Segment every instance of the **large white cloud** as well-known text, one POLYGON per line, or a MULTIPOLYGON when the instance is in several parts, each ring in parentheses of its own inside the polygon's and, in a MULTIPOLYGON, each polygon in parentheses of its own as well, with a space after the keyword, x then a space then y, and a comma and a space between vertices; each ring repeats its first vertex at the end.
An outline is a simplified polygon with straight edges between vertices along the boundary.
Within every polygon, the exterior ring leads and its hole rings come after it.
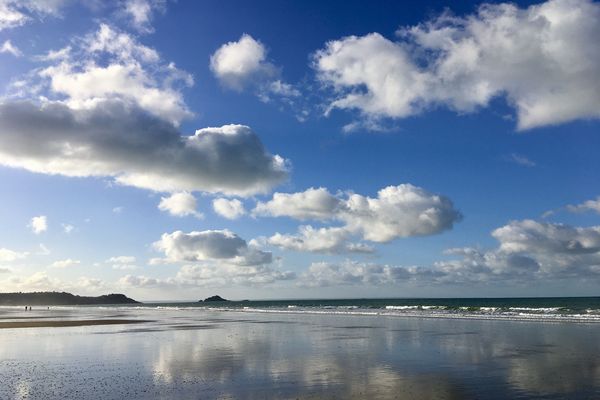
POLYGON ((39 58, 41 62, 50 64, 27 75, 18 92, 0 102, 0 164, 41 173, 83 177, 110 177, 122 184, 159 191, 195 191, 218 192, 243 196, 268 191, 288 176, 284 160, 267 152, 256 135, 246 127, 237 125, 200 129, 193 136, 182 136, 176 128, 180 121, 191 114, 184 102, 179 86, 194 83, 190 75, 163 61, 155 50, 140 43, 133 37, 102 23, 98 30, 86 36, 71 40, 70 45, 39 58), (41 97, 42 101, 14 100, 14 97, 41 97))
POLYGON ((460 256, 461 259, 436 263, 433 268, 445 274, 444 281, 478 281, 509 280, 525 282, 537 279, 584 278, 594 277, 600 279, 600 226, 576 227, 563 224, 541 222, 530 220, 513 221, 493 231, 491 235, 499 241, 499 246, 495 249, 484 251, 470 248, 449 250, 449 254, 460 256))
POLYGON ((243 195, 266 191, 287 177, 285 161, 280 157, 268 153, 254 132, 245 126, 237 125, 199 129, 193 136, 182 136, 175 127, 136 108, 118 101, 102 101, 90 110, 74 110, 60 103, 45 103, 40 106, 29 102, 0 103, 0 164, 40 173, 80 177, 111 177, 121 184, 158 191, 195 191, 216 192, 243 195))
POLYGON ((352 36, 329 42, 314 55, 314 66, 324 84, 332 86, 336 95, 329 108, 357 109, 370 118, 390 117, 399 118, 417 114, 431 107, 443 105, 459 112, 471 112, 488 105, 493 97, 504 96, 517 110, 519 129, 526 129, 584 118, 600 118, 600 48, 595 44, 600 34, 600 5, 589 0, 553 0, 523 9, 509 3, 481 5, 475 15, 457 17, 446 13, 437 18, 412 27, 403 27, 398 32, 398 41, 392 41, 375 32, 361 37, 352 36))
MULTIPOLYGON (((97 31, 73 42, 69 47, 47 54, 42 60, 49 61, 51 65, 40 69, 37 74, 42 80, 42 85, 47 85, 51 94, 63 96, 66 104, 75 109, 91 109, 100 101, 108 99, 118 99, 136 104, 139 107, 165 120, 177 125, 183 119, 192 115, 184 102, 180 87, 193 85, 193 79, 191 75, 176 68, 173 63, 164 63, 155 50, 140 43, 133 37, 106 24, 101 24, 97 31)), ((30 84, 36 88, 40 85, 30 84)))
POLYGON ((436 262, 429 266, 405 266, 385 265, 347 261, 340 263, 330 263, 324 262, 314 263, 302 274, 298 283, 307 286, 370 285, 395 285, 411 281, 421 284, 494 284, 504 282, 523 285, 533 281, 571 278, 576 279, 600 279, 600 227, 573 227, 568 225, 544 223, 531 220, 512 221, 512 222, 493 231, 491 235, 499 241, 499 247, 485 251, 473 248, 455 248, 447 250, 445 254, 455 258, 436 262))
POLYGON ((260 250, 252 240, 250 244, 230 230, 208 230, 204 231, 185 233, 181 231, 163 234, 160 240, 154 243, 154 248, 164 253, 165 258, 159 261, 163 263, 180 263, 184 264, 173 278, 161 279, 143 276, 127 275, 119 280, 119 285, 126 287, 195 287, 237 285, 259 285, 295 279, 296 275, 289 271, 282 271, 269 265, 274 261, 271 253, 260 250))
POLYGON ((178 231, 163 234, 160 240, 154 243, 154 248, 165 253, 167 262, 188 262, 213 261, 224 264, 241 265, 257 265, 270 264, 272 260, 272 253, 260 250, 252 245, 248 245, 246 241, 231 231, 225 230, 209 230, 205 231, 195 231, 188 233, 178 231))
POLYGON ((549 275, 580 275, 600 273, 600 226, 584 227, 575 227, 562 224, 544 223, 531 220, 514 221, 496 230, 491 234, 500 242, 499 251, 505 254, 514 255, 523 255, 535 260, 541 273, 549 275))
POLYGON ((346 208, 340 217, 351 231, 360 231, 365 239, 376 242, 386 242, 399 237, 419 236, 436 234, 453 227, 453 224, 461 219, 461 215, 454 207, 450 199, 446 197, 430 193, 423 189, 409 184, 404 184, 396 186, 389 186, 379 191, 376 199, 356 194, 350 195, 345 203, 346 208))
MULTIPOLYGON (((303 192, 289 194, 275 193, 270 201, 257 204, 253 212, 255 215, 286 216, 298 219, 333 220, 344 223, 343 228, 347 233, 362 235, 363 239, 375 242, 388 242, 396 238, 436 234, 450 228, 461 219, 461 215, 447 197, 430 193, 423 189, 406 183, 396 186, 389 186, 380 190, 375 198, 352 193, 333 196, 327 189, 321 188, 317 189, 311 188, 303 192)), ((299 237, 295 239, 306 241, 299 237)))

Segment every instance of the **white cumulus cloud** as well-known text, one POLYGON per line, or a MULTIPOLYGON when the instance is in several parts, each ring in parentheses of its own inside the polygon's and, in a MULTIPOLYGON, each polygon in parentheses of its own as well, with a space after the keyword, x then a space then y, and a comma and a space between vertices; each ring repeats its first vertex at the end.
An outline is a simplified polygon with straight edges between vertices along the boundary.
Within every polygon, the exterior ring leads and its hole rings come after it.
POLYGON ((325 188, 310 188, 302 192, 292 193, 281 193, 277 192, 273 194, 272 199, 267 202, 259 202, 253 211, 253 215, 278 217, 285 216, 301 220, 315 219, 320 220, 331 219, 338 211, 342 204, 342 201, 333 195, 325 188))
POLYGON ((349 233, 361 235, 363 239, 375 242, 388 242, 397 238, 415 236, 432 235, 452 228, 454 223, 460 221, 461 215, 454 207, 450 199, 441 195, 433 194, 423 189, 410 184, 402 184, 397 186, 389 186, 380 190, 375 198, 352 193, 334 196, 327 189, 321 188, 317 189, 311 188, 303 192, 289 194, 275 193, 271 201, 258 203, 253 211, 254 215, 279 216, 286 216, 302 220, 308 219, 321 220, 335 220, 343 223, 343 229, 349 233))
POLYGON ((290 271, 282 271, 269 265, 273 262, 272 254, 259 249, 254 240, 249 243, 231 231, 225 230, 209 230, 185 233, 181 231, 163 234, 160 240, 154 243, 154 248, 164 253, 165 258, 161 260, 154 260, 153 264, 170 263, 183 263, 177 274, 173 277, 162 279, 143 276, 127 275, 119 280, 119 284, 125 287, 216 287, 236 285, 246 286, 270 284, 279 281, 286 281, 296 279, 296 274, 290 271))
POLYGON ((178 231, 163 234, 160 240, 154 243, 154 248, 165 253, 166 261, 173 262, 188 262, 211 261, 236 265, 255 265, 270 264, 272 260, 272 253, 260 250, 252 245, 248 245, 246 241, 234 233, 228 230, 209 230, 205 231, 195 231, 188 233, 178 231))
POLYGON ((47 57, 42 58, 53 63, 39 70, 38 75, 49 88, 52 94, 66 96, 65 103, 74 109, 91 109, 99 102, 108 99, 119 99, 126 102, 130 102, 160 118, 177 125, 184 119, 192 115, 183 99, 180 88, 193 85, 193 79, 191 75, 176 68, 173 63, 164 63, 155 50, 140 43, 133 37, 106 24, 101 24, 97 31, 73 42, 73 46, 67 47, 68 51, 55 51, 53 55, 60 54, 61 57, 47 57))
POLYGON ((246 214, 246 211, 243 204, 240 200, 236 199, 217 198, 212 201, 214 211, 219 215, 225 218, 233 220, 238 218, 246 214))
POLYGON ((299 227, 297 234, 293 235, 277 233, 266 240, 269 244, 286 249, 298 251, 334 254, 339 253, 371 253, 375 250, 370 246, 363 243, 353 243, 349 242, 352 233, 347 229, 343 227, 314 228, 309 225, 299 227))
POLYGON ((392 41, 375 32, 361 37, 351 36, 329 42, 314 55, 314 66, 323 84, 333 88, 335 97, 328 108, 357 109, 367 118, 401 118, 417 114, 434 107, 444 106, 461 113, 472 112, 488 105, 493 98, 503 95, 516 110, 519 130, 583 119, 600 117, 600 49, 595 41, 600 35, 600 4, 588 0, 552 0, 524 8, 507 3, 481 5, 475 14, 459 18, 448 13, 412 27, 403 27, 397 32, 398 40, 392 41))
POLYGON ((266 60, 266 49, 262 43, 256 40, 250 35, 245 34, 237 41, 229 42, 221 46, 210 58, 210 66, 211 70, 220 81, 229 88, 237 90, 241 90, 247 85, 257 80, 260 80, 274 76, 276 72, 275 66, 266 60))
POLYGON ((264 44, 247 34, 243 34, 239 40, 226 43, 216 50, 210 58, 210 68, 214 75, 225 87, 238 91, 242 91, 251 88, 262 101, 269 102, 273 96, 284 100, 288 103, 301 95, 300 91, 291 84, 282 81, 280 68, 277 67, 267 59, 267 50, 264 44))
POLYGON ((181 217, 188 216, 194 216, 197 218, 203 218, 203 214, 197 211, 197 202, 195 197, 190 192, 177 192, 179 193, 174 193, 167 197, 162 197, 158 207, 161 211, 165 211, 172 215, 181 217))
POLYGON ((421 284, 493 284, 501 282, 507 282, 514 285, 526 285, 533 281, 573 279, 600 279, 600 227, 575 227, 567 225, 547 223, 530 220, 522 220, 511 222, 493 231, 492 236, 498 240, 499 246, 487 251, 469 247, 448 249, 445 254, 455 258, 450 260, 438 261, 428 266, 385 265, 370 263, 363 263, 349 260, 339 263, 320 262, 311 264, 308 269, 300 277, 298 285, 309 286, 369 285, 376 286, 415 282, 421 284))
POLYGON ((279 156, 268 154, 257 135, 249 127, 238 125, 199 129, 193 136, 184 136, 172 125, 118 100, 98 102, 93 109, 75 110, 61 103, 52 102, 39 105, 29 102, 0 102, 0 164, 44 174, 57 174, 74 177, 110 177, 120 184, 164 192, 193 191, 247 195, 267 191, 287 178, 287 162, 279 156))

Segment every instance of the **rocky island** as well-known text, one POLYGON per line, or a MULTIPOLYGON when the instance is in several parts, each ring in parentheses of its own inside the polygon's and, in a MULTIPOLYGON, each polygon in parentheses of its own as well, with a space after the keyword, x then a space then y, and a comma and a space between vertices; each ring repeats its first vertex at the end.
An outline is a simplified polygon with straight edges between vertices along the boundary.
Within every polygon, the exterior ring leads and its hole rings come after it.
MULTIPOLYGON (((204 302, 223 302, 230 301, 223 298, 218 295, 215 295, 204 299, 204 302)), ((202 302, 202 300, 198 301, 201 302, 202 302)))
POLYGON ((120 304, 137 304, 139 302, 128 297, 123 294, 111 294, 98 296, 94 297, 90 296, 80 296, 65 292, 33 292, 29 293, 17 292, 15 293, 0 293, 0 305, 8 306, 24 305, 37 306, 82 305, 97 305, 120 304))

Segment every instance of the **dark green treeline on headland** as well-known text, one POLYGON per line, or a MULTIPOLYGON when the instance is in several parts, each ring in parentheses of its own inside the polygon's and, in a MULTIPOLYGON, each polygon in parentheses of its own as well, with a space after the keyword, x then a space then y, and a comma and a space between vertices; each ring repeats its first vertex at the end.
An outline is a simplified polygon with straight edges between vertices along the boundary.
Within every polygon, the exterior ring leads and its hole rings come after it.
POLYGON ((43 305, 47 306, 54 305, 88 305, 111 304, 133 304, 138 302, 122 294, 113 294, 103 295, 95 297, 74 295, 70 293, 62 292, 39 292, 25 293, 19 292, 17 293, 0 293, 0 305, 27 305, 38 306, 43 305))

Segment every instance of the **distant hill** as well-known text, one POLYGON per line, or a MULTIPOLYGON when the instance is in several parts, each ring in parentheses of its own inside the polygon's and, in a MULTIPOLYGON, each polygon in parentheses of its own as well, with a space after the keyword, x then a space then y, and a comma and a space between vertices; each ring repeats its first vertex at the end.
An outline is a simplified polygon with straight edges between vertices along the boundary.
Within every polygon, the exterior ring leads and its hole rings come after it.
POLYGON ((111 294, 94 297, 82 296, 74 295, 70 293, 62 292, 37 292, 25 293, 19 292, 17 293, 0 293, 0 305, 23 305, 38 306, 42 305, 46 306, 55 305, 89 305, 112 304, 134 304, 138 302, 121 294, 111 294))
MULTIPOLYGON (((224 302, 229 301, 223 298, 218 295, 214 295, 216 296, 207 297, 209 298, 204 299, 204 302, 224 302)), ((202 302, 202 300, 199 301, 202 302)))

